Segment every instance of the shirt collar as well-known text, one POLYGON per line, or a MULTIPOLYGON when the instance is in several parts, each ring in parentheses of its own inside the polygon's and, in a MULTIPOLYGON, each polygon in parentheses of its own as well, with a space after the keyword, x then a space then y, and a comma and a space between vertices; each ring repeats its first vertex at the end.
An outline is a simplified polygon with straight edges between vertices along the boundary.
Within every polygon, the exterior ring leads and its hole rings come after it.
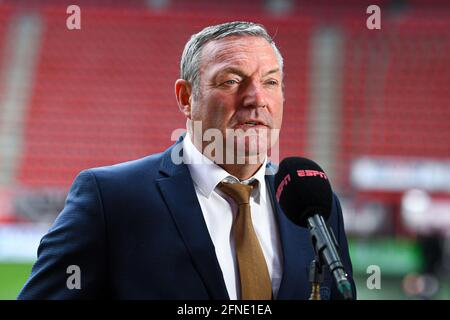
POLYGON ((183 141, 183 162, 187 165, 194 183, 205 197, 209 198, 211 194, 219 183, 224 180, 231 182, 249 183, 255 179, 259 182, 254 194, 256 202, 266 201, 266 192, 265 171, 267 158, 265 159, 263 164, 253 176, 247 180, 241 181, 237 178, 231 175, 226 171, 201 153, 194 145, 188 132, 186 135, 183 141))

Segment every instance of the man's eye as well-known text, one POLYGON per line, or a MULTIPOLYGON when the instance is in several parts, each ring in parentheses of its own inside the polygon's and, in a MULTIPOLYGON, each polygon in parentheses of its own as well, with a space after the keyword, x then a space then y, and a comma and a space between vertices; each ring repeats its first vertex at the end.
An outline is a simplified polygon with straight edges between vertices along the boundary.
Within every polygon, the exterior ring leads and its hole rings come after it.
POLYGON ((238 81, 233 79, 231 79, 226 81, 222 84, 230 85, 234 85, 238 83, 238 81))
POLYGON ((266 84, 273 86, 278 85, 278 81, 274 80, 269 80, 265 82, 267 83, 266 84))

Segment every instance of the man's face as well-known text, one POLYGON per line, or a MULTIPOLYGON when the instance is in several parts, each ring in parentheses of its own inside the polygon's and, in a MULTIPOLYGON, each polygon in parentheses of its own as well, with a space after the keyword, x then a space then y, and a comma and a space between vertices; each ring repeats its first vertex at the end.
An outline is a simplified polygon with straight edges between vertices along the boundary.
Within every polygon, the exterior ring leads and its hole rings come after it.
POLYGON ((270 142, 265 133, 270 134, 271 129, 281 129, 284 97, 282 87, 282 71, 273 48, 264 38, 251 36, 233 36, 210 42, 206 44, 202 51, 200 61, 200 74, 199 95, 192 98, 191 115, 191 121, 201 121, 203 133, 210 128, 217 128, 225 138, 233 130, 241 129, 241 131, 259 137, 252 140, 246 139, 244 144, 245 152, 247 156, 251 153, 256 144, 262 148, 270 142))

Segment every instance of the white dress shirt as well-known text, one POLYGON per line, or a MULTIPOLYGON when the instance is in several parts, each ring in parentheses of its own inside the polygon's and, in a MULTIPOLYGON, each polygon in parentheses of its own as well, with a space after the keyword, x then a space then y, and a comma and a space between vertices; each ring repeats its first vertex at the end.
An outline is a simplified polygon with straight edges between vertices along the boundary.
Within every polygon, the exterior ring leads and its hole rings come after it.
MULTIPOLYGON (((239 182, 239 179, 231 175, 202 154, 193 144, 188 132, 183 141, 183 161, 188 167, 194 183, 195 189, 211 239, 215 247, 215 251, 230 299, 234 300, 240 298, 240 282, 233 236, 231 232, 232 222, 238 211, 238 207, 230 197, 219 190, 217 186, 221 181, 228 180, 239 182)), ((266 160, 253 177, 240 183, 249 183, 255 179, 259 181, 258 186, 252 192, 250 200, 251 212, 253 225, 267 264, 272 284, 273 296, 277 297, 282 275, 282 260, 280 240, 269 191, 266 186, 265 175, 266 160)))

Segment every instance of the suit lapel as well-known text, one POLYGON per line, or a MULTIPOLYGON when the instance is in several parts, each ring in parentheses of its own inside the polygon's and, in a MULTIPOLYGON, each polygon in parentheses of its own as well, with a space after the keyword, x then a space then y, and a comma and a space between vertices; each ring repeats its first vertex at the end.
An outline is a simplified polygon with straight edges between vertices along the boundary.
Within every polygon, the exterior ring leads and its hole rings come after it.
POLYGON ((274 175, 266 175, 266 181, 269 187, 274 211, 278 224, 283 257, 283 273, 278 294, 276 299, 307 299, 309 295, 308 286, 304 285, 308 283, 308 270, 311 259, 312 250, 311 248, 308 230, 297 226, 290 222, 283 212, 276 199, 274 187, 274 175))
MULTIPOLYGON (((192 258, 193 264, 198 271, 211 298, 219 300, 229 299, 222 272, 215 253, 215 248, 209 235, 208 231, 188 168, 185 164, 175 165, 171 159, 171 153, 174 147, 167 149, 161 165, 160 170, 165 176, 157 180, 158 186, 186 246, 192 258)), ((180 140, 175 146, 179 146, 180 140)))

